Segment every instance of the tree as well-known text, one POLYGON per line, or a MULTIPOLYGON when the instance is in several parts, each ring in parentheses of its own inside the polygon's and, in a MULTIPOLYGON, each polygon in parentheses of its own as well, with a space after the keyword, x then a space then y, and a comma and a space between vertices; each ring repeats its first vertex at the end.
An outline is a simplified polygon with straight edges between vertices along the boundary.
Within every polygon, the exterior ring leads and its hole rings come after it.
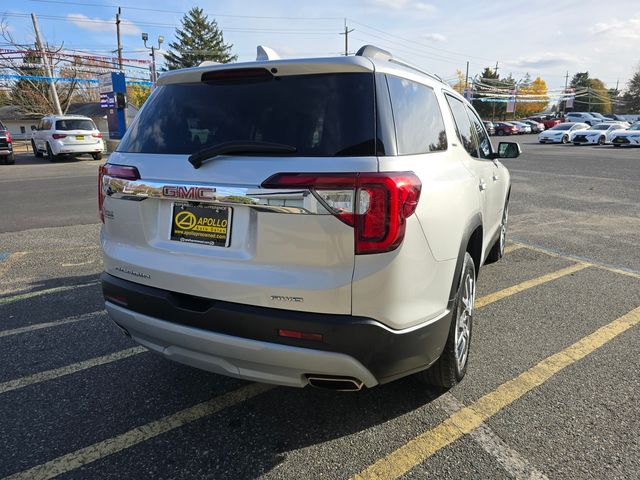
POLYGON ((461 94, 464 94, 465 86, 465 77, 461 70, 460 69, 456 69, 456 82, 453 86, 452 88, 461 94))
POLYGON ((490 96, 499 84, 499 76, 492 68, 486 67, 482 73, 480 78, 474 86, 474 95, 473 106, 482 118, 493 118, 494 111, 498 117, 502 110, 506 108, 504 104, 501 103, 497 104, 480 100, 483 99, 492 98, 490 96))
POLYGON ((622 98, 624 102, 624 113, 636 113, 640 112, 640 67, 635 73, 629 83, 628 88, 622 98))
POLYGON ((135 106, 135 107, 140 108, 149 96, 151 92, 150 87, 141 85, 127 85, 127 94, 128 102, 135 106))
MULTIPOLYGON (((43 78, 46 74, 42 65, 42 54, 30 45, 21 44, 15 41, 4 17, 0 22, 0 36, 14 52, 0 56, 0 72, 9 75, 9 94, 11 105, 18 107, 22 114, 37 115, 42 115, 53 113, 55 109, 51 99, 49 81, 43 78)), ((77 68, 62 56, 62 47, 53 47, 45 45, 45 50, 51 63, 52 74, 54 78, 59 78, 55 82, 62 111, 66 112, 74 96, 78 86, 77 78, 78 72, 77 68), (65 80, 60 80, 63 76, 65 80)))
POLYGON ((607 89, 602 81, 596 78, 590 78, 588 72, 578 72, 573 77, 571 83, 571 87, 577 90, 573 108, 574 111, 590 111, 602 113, 611 113, 611 100, 607 89))
POLYGON ((535 80, 531 82, 526 75, 524 80, 520 82, 520 86, 518 89, 518 95, 521 95, 523 101, 518 100, 516 104, 516 117, 526 117, 545 110, 549 100, 547 95, 548 89, 545 81, 538 76, 535 80))
POLYGON ((164 56, 167 70, 197 66, 202 62, 207 60, 222 63, 227 63, 237 60, 237 55, 231 55, 231 49, 233 45, 224 43, 223 35, 215 20, 209 20, 201 8, 195 7, 184 15, 181 21, 182 28, 176 28, 176 41, 169 43, 169 52, 164 56))

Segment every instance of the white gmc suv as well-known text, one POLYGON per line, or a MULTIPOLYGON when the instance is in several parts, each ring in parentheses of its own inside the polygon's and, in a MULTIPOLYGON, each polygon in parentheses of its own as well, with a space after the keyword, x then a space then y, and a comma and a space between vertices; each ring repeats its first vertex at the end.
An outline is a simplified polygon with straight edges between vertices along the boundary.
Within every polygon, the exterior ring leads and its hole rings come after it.
POLYGON ((395 59, 388 52, 366 45, 355 56, 318 59, 274 60, 207 66, 167 72, 100 173, 99 202, 105 271, 102 278, 106 307, 115 323, 138 343, 167 358, 210 371, 244 379, 298 387, 311 385, 345 391, 371 387, 414 373, 437 386, 450 387, 462 379, 467 368, 477 276, 481 264, 500 259, 504 251, 510 184, 510 174, 497 158, 514 158, 520 151, 517 144, 505 142, 494 152, 480 117, 463 97, 437 78, 395 59))

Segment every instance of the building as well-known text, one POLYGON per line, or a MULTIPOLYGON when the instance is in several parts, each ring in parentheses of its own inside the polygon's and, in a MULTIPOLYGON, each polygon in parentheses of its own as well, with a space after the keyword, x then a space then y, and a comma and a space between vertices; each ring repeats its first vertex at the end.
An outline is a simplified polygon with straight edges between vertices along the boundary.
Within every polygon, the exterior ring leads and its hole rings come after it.
MULTIPOLYGON (((18 107, 12 106, 4 106, 0 108, 0 120, 10 132, 13 138, 17 140, 27 140, 31 138, 31 131, 36 129, 41 117, 37 115, 27 115, 22 113, 18 107)), ((66 113, 69 115, 80 115, 88 117, 92 119, 105 138, 108 138, 108 127, 107 122, 106 109, 101 107, 99 103, 89 102, 84 103, 72 103, 66 113)), ((127 105, 127 124, 131 123, 139 109, 131 104, 127 105)))

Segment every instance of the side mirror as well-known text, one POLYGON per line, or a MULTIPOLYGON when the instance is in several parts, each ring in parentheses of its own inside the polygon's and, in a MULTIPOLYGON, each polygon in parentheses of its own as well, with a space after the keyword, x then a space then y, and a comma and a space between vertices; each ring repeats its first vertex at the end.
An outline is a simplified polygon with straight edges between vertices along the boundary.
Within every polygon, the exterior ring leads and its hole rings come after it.
POLYGON ((500 142, 498 146, 497 157, 502 159, 509 158, 517 158, 521 153, 521 149, 518 143, 514 142, 500 142))

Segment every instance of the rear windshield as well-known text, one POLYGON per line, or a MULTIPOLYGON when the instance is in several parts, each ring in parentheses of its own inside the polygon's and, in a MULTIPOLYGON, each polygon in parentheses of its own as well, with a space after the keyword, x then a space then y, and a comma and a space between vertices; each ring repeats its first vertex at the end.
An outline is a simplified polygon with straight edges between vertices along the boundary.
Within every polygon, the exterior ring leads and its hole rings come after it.
POLYGON ((340 73, 332 74, 282 76, 258 82, 235 81, 231 83, 215 84, 202 83, 174 84, 157 87, 118 147, 119 152, 166 154, 190 154, 202 148, 232 141, 270 142, 289 145, 297 149, 296 156, 364 156, 375 155, 375 119, 374 76, 370 73, 340 73))
POLYGON ((96 129, 95 125, 92 120, 86 119, 66 119, 62 120, 57 120, 55 130, 94 130, 96 129))

